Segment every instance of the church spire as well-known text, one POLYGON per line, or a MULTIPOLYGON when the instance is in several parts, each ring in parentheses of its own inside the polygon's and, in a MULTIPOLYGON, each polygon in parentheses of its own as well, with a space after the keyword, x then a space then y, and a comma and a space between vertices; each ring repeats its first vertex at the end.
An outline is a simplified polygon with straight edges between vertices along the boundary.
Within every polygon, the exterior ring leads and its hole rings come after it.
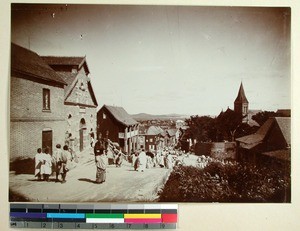
POLYGON ((234 102, 234 111, 244 117, 248 114, 248 107, 249 103, 246 97, 243 86, 242 81, 241 83, 238 94, 234 102))
POLYGON ((237 97, 234 102, 235 103, 249 103, 246 97, 243 86, 242 82, 241 82, 239 90, 237 97))

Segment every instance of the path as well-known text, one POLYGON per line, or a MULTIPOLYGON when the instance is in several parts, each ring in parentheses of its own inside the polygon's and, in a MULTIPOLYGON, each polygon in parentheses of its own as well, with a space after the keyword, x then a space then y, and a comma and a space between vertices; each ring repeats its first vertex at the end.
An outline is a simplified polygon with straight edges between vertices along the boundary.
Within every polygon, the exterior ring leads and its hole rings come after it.
POLYGON ((137 202, 148 202, 158 200, 157 192, 164 184, 169 176, 170 170, 162 168, 156 168, 148 169, 144 172, 140 172, 134 171, 130 164, 126 162, 121 168, 117 168, 114 166, 108 166, 106 182, 102 184, 96 184, 94 183, 96 171, 93 156, 88 156, 88 160, 70 171, 67 176, 67 182, 64 184, 52 182, 39 182, 35 180, 33 175, 24 174, 16 175, 12 172, 10 174, 10 190, 18 193, 29 199, 30 201, 53 202, 137 202))

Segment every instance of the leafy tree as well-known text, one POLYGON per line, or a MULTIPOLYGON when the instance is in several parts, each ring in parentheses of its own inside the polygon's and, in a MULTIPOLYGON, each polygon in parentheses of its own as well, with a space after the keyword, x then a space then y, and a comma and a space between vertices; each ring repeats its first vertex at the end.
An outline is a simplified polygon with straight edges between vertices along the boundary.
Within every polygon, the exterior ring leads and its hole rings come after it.
POLYGON ((273 111, 264 111, 260 112, 252 116, 252 119, 256 121, 260 126, 264 124, 270 117, 272 117, 276 116, 276 113, 273 111))
POLYGON ((217 118, 217 126, 219 127, 220 131, 222 131, 224 135, 224 137, 231 141, 233 141, 236 137, 236 133, 241 126, 242 126, 242 122, 243 116, 238 113, 228 108, 225 112, 221 112, 219 116, 217 118))
POLYGON ((207 116, 201 116, 195 115, 197 116, 192 116, 188 119, 186 119, 186 124, 190 127, 186 130, 185 134, 185 138, 191 138, 192 140, 196 139, 198 143, 199 142, 215 141, 216 139, 217 134, 217 130, 215 118, 214 118, 207 116))

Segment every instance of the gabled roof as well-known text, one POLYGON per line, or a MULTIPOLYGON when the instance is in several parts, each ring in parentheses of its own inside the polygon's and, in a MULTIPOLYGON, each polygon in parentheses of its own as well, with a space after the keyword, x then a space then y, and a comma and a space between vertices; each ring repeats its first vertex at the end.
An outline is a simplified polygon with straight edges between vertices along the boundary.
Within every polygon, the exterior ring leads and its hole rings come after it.
POLYGON ((263 142, 266 137, 273 126, 274 126, 275 122, 278 126, 287 144, 290 145, 291 143, 291 134, 290 130, 291 126, 289 117, 273 117, 271 118, 270 118, 260 127, 256 133, 242 137, 235 139, 240 142, 241 142, 241 145, 245 148, 250 149, 254 147, 263 142))
POLYGON ((85 65, 85 69, 87 73, 90 73, 89 69, 87 65, 86 58, 85 56, 74 57, 58 56, 42 56, 42 57, 46 62, 50 66, 77 66, 78 70, 79 69, 84 65, 85 65))
POLYGON ((67 86, 65 88, 65 96, 68 91, 69 93, 70 87, 71 89, 72 84, 75 80, 77 75, 77 73, 67 72, 57 72, 60 76, 67 84, 67 86))
POLYGON ((291 115, 291 109, 278 109, 276 112, 277 116, 284 117, 290 117, 291 115))
POLYGON ((171 137, 175 136, 177 131, 177 129, 167 129, 167 131, 166 131, 169 135, 171 137))
POLYGON ((150 126, 147 131, 146 134, 147 135, 158 135, 163 133, 164 132, 162 128, 158 126, 150 126))
POLYGON ((237 97, 234 102, 235 103, 248 103, 248 101, 245 95, 244 88, 243 89, 243 84, 241 83, 237 97))
POLYGON ((20 46, 12 43, 11 46, 11 71, 13 71, 33 77, 39 79, 48 81, 62 84, 66 84, 65 82, 51 67, 36 53, 20 46))
MULTIPOLYGON (((58 68, 55 68, 61 65, 66 66, 77 66, 78 70, 84 65, 86 74, 90 74, 87 64, 86 57, 75 57, 55 56, 42 56, 43 60, 45 61, 56 70, 57 69, 57 71, 56 71, 67 84, 65 88, 65 101, 68 98, 77 82, 78 71, 77 73, 72 73, 72 71, 62 71, 58 68)), ((89 79, 87 83, 88 84, 88 88, 91 94, 92 99, 96 107, 98 105, 91 83, 89 79)))
POLYGON ((125 110, 123 107, 119 107, 113 106, 105 105, 99 110, 102 110, 102 108, 106 108, 112 115, 117 121, 126 126, 128 126, 138 124, 138 122, 131 117, 125 110))
POLYGON ((291 122, 290 117, 275 117, 275 121, 276 120, 279 127, 285 140, 288 145, 291 145, 291 122))

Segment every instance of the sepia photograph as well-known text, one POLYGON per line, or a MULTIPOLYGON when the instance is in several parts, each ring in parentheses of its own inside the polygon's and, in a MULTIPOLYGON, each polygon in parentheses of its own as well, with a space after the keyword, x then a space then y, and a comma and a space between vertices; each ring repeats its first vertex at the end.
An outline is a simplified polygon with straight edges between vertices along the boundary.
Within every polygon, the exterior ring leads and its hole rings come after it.
POLYGON ((291 9, 287 7, 250 7, 206 6, 70 4, 37 4, 11 3, 9 118, 9 202, 114 202, 118 203, 189 202, 256 203, 291 203, 291 9))

